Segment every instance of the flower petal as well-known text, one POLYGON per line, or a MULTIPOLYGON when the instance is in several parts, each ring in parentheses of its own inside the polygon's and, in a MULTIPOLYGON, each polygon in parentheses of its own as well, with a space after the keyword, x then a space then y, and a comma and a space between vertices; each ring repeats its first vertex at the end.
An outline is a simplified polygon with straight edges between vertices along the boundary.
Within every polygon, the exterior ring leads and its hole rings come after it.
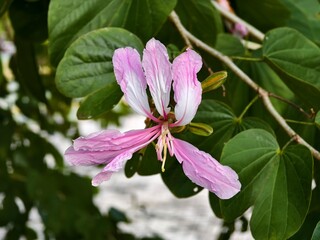
POLYGON ((154 127, 140 130, 134 130, 124 133, 122 133, 116 130, 107 130, 96 133, 91 134, 86 137, 79 137, 78 139, 74 140, 74 144, 66 150, 65 157, 67 161, 74 165, 89 165, 108 164, 112 161, 118 156, 122 154, 132 150, 137 151, 145 146, 159 135, 159 125, 154 127))
POLYGON ((224 199, 228 199, 232 197, 240 191, 241 187, 241 183, 239 182, 237 173, 229 167, 221 165, 218 161, 213 158, 208 154, 198 149, 189 143, 175 138, 173 140, 175 155, 178 161, 182 164, 183 170, 187 177, 191 179, 195 183, 203 187, 216 194, 219 198, 224 199))
POLYGON ((201 97, 202 91, 201 85, 197 78, 197 74, 202 66, 202 60, 199 54, 189 48, 188 50, 177 57, 173 62, 172 70, 173 72, 173 79, 174 99, 176 103, 175 110, 175 116, 177 121, 174 125, 178 126, 182 126, 187 124, 191 122, 196 113, 198 107, 201 101, 201 97))
POLYGON ((103 182, 109 180, 113 173, 118 171, 123 168, 126 161, 132 158, 132 154, 138 150, 142 148, 148 144, 148 143, 141 147, 137 149, 138 148, 133 148, 124 152, 123 152, 115 158, 109 163, 105 166, 103 170, 95 176, 92 180, 92 184, 93 186, 97 186, 103 182))
POLYGON ((143 53, 143 57, 142 64, 145 72, 146 80, 148 85, 158 113, 164 117, 169 113, 170 109, 168 107, 170 99, 170 93, 172 80, 171 67, 166 47, 159 41, 153 38, 149 40, 143 53))
POLYGON ((131 107, 138 113, 147 117, 151 114, 147 96, 146 91, 147 83, 142 69, 140 57, 139 53, 134 49, 130 47, 115 49, 112 61, 113 61, 114 71, 116 79, 121 88, 126 100, 131 107))

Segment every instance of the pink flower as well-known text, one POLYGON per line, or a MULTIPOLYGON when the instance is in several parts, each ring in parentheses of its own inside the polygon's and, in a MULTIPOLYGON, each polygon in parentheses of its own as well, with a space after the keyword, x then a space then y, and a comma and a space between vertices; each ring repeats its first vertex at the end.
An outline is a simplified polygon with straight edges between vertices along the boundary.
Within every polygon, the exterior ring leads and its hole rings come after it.
POLYGON ((197 74, 202 66, 201 57, 194 51, 189 49, 177 57, 171 65, 165 46, 155 39, 151 39, 144 48, 142 63, 139 54, 135 49, 129 47, 117 49, 114 54, 113 61, 115 75, 127 102, 136 112, 148 118, 152 122, 151 127, 140 130, 133 130, 123 133, 116 130, 106 130, 91 134, 86 137, 81 137, 75 140, 72 146, 67 149, 65 155, 67 160, 74 165, 90 165, 105 164, 104 169, 93 178, 92 182, 95 186, 109 179, 113 173, 122 168, 127 160, 131 159, 133 153, 145 147, 156 139, 156 151, 158 160, 162 161, 162 170, 164 171, 165 163, 167 154, 174 155, 182 167, 185 174, 192 181, 214 193, 221 199, 227 199, 232 197, 240 191, 241 185, 235 172, 230 167, 222 165, 208 154, 188 143, 173 137, 170 131, 175 128, 189 124, 195 115, 201 100, 202 91, 200 83, 197 79, 197 74), (147 85, 154 102, 155 109, 151 110, 146 91, 147 85), (173 86, 175 106, 173 113, 170 104, 171 84, 173 86))

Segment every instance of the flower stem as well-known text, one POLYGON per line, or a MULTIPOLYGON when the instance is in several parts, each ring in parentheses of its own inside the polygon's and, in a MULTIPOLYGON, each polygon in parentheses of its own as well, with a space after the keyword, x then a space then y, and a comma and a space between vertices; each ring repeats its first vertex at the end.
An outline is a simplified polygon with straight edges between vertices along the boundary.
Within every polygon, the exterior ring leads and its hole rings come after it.
POLYGON ((296 136, 294 136, 282 147, 281 152, 283 152, 292 142, 296 141, 296 136))
POLYGON ((305 122, 288 119, 284 119, 287 121, 285 122, 298 124, 305 125, 309 125, 313 126, 316 124, 312 122, 305 122))
POLYGON ((229 57, 234 60, 241 60, 255 62, 261 62, 264 60, 261 58, 252 58, 248 57, 234 56, 229 57))
POLYGON ((238 120, 242 120, 242 119, 245 114, 254 103, 259 99, 259 95, 256 95, 249 103, 245 108, 238 118, 238 120))
POLYGON ((313 111, 311 114, 308 113, 302 108, 293 102, 278 95, 271 93, 269 93, 269 96, 279 100, 289 105, 294 108, 295 108, 305 115, 306 117, 311 119, 313 117, 314 113, 313 111))

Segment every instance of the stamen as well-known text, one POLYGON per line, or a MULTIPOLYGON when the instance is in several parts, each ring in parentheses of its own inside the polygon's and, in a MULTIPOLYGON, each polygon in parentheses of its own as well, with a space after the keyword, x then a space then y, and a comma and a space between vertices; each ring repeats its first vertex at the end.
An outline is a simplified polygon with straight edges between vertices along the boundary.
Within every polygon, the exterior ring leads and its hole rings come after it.
POLYGON ((171 144, 169 143, 171 139, 170 134, 170 132, 168 128, 168 122, 164 122, 162 126, 161 127, 161 134, 158 139, 158 143, 156 145, 156 150, 158 158, 158 159, 162 161, 162 165, 161 169, 163 173, 165 170, 165 164, 167 156, 168 149, 168 147, 171 155, 171 144), (163 152, 163 157, 162 155, 163 152))
POLYGON ((162 161, 162 167, 161 168, 162 172, 165 172, 165 165, 167 154, 167 146, 165 143, 164 148, 164 155, 162 161))

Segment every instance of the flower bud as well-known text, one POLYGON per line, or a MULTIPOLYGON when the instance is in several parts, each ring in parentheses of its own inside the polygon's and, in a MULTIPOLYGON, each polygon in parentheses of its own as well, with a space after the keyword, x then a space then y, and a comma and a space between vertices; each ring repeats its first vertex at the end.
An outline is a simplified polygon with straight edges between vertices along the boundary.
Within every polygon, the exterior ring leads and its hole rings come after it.
POLYGON ((225 71, 220 71, 212 74, 208 77, 202 82, 201 81, 202 91, 203 93, 208 92, 214 90, 218 88, 226 81, 227 77, 227 72, 225 71))
POLYGON ((213 130, 211 126, 207 124, 203 123, 195 123, 191 122, 188 127, 188 130, 193 133, 197 135, 204 136, 208 136, 212 134, 213 130))

